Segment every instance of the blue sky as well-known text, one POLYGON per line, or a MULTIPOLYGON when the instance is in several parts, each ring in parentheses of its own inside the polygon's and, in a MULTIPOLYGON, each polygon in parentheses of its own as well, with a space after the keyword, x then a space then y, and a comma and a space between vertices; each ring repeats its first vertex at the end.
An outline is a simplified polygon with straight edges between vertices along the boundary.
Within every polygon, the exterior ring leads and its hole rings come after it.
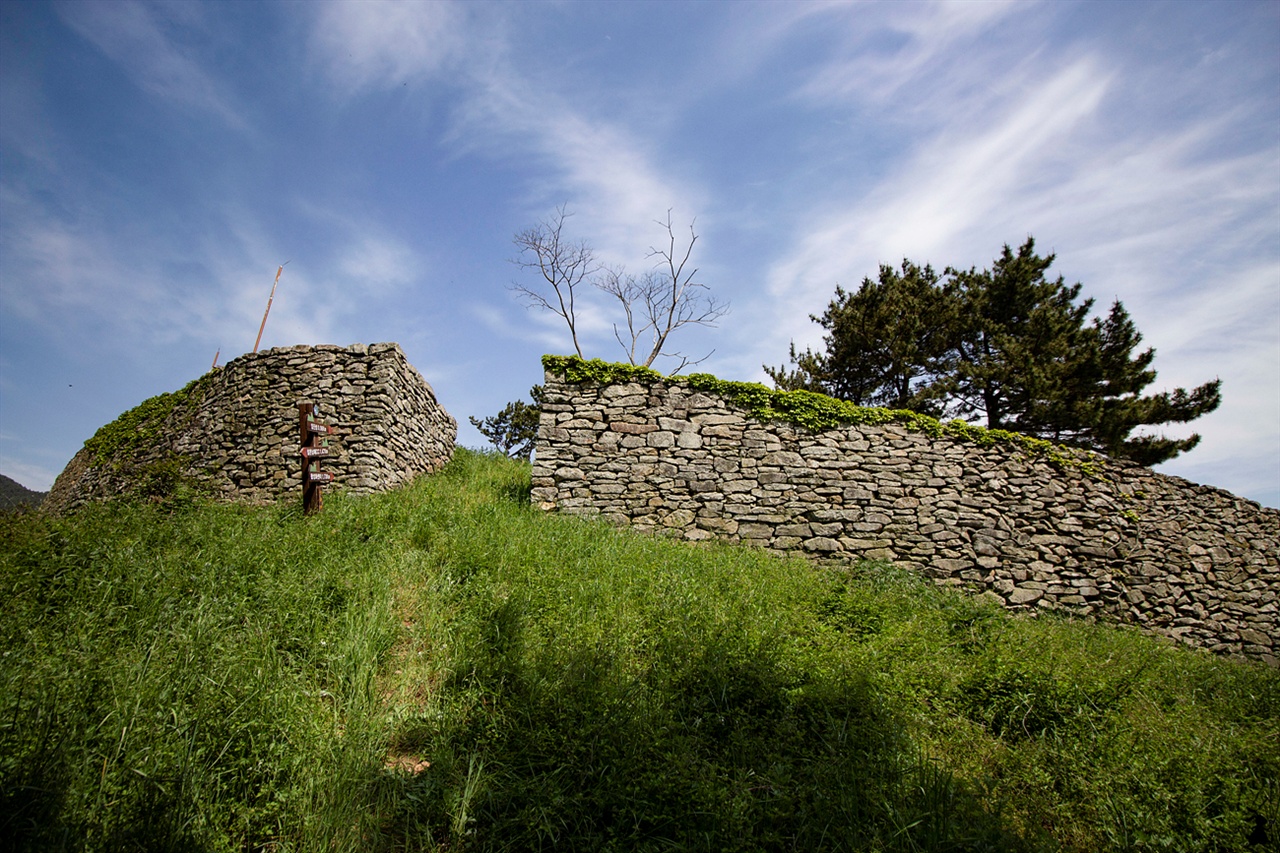
MULTIPOLYGON (((1201 447, 1159 469, 1280 507, 1280 2, 548 3, 97 3, 0 3, 0 472, 43 490, 95 429, 144 399, 180 386, 252 348, 277 265, 287 261, 261 346, 398 341, 460 424, 461 444, 483 446, 466 416, 492 414, 541 380, 540 354, 572 350, 558 318, 530 311, 515 297, 512 235, 566 205, 573 236, 591 242, 603 259, 642 272, 668 209, 679 230, 696 221, 699 278, 732 307, 716 328, 681 330, 672 346, 693 356, 715 351, 698 369, 731 379, 763 381, 762 363, 783 364, 789 344, 820 345, 822 329, 809 321, 834 295, 904 258, 941 267, 989 266, 1002 247, 1033 236, 1068 282, 1080 281, 1102 310, 1119 297, 1157 354, 1155 391, 1223 379, 1223 407, 1173 434, 1203 433, 1201 447)), ((621 360, 603 298, 581 309, 586 355, 621 360)))

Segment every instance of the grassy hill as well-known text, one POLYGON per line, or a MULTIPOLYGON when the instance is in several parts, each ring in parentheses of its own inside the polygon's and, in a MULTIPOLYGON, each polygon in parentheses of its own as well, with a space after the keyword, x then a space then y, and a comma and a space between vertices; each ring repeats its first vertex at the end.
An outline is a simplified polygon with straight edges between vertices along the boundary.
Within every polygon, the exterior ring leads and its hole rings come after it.
POLYGON ((462 449, 445 472, 394 493, 367 497, 329 496, 323 514, 304 519, 296 507, 206 506, 187 500, 93 506, 66 520, 38 514, 0 515, 0 838, 18 850, 483 850, 1262 851, 1280 839, 1280 673, 1255 664, 1210 657, 1125 630, 1049 619, 1015 619, 988 604, 875 564, 833 571, 725 545, 691 546, 537 512, 528 506, 528 466, 462 449))

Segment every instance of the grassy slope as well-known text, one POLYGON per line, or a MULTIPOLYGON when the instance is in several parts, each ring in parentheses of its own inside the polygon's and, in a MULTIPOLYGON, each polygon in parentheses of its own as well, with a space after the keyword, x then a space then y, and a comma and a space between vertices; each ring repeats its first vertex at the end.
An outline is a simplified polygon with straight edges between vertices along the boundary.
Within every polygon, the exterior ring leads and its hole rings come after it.
POLYGON ((1007 616, 988 605, 879 567, 840 572, 724 546, 693 547, 538 513, 527 506, 528 466, 462 450, 446 472, 388 496, 327 498, 325 513, 305 520, 293 509, 170 504, 93 507, 68 520, 0 515, 0 836, 19 849, 280 850, 1260 850, 1280 829, 1280 672, 1171 647, 1130 631, 1007 616))

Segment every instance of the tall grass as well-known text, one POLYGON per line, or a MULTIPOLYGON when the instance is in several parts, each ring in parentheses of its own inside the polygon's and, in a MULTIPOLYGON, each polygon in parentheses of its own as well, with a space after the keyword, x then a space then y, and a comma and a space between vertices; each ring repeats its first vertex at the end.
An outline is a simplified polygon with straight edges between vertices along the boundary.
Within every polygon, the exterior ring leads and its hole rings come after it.
POLYGON ((24 850, 1228 850, 1273 849, 1280 827, 1280 673, 1179 649, 1125 629, 1010 617, 991 605, 879 565, 837 571, 721 545, 693 547, 529 509, 527 465, 461 450, 447 470, 390 495, 329 498, 324 514, 304 519, 297 510, 160 503, 101 505, 64 521, 33 514, 0 517, 0 843, 24 850))
POLYGON ((7 613, 0 628, 0 745, 5 835, 29 849, 254 849, 301 832, 321 802, 328 811, 363 807, 362 803, 333 803, 329 776, 362 768, 377 750, 375 679, 379 661, 396 636, 389 611, 390 580, 367 547, 344 554, 330 542, 331 531, 310 526, 286 511, 208 507, 173 515, 149 506, 117 505, 90 509, 69 522, 31 516, 13 519, 4 532, 2 581, 7 613))

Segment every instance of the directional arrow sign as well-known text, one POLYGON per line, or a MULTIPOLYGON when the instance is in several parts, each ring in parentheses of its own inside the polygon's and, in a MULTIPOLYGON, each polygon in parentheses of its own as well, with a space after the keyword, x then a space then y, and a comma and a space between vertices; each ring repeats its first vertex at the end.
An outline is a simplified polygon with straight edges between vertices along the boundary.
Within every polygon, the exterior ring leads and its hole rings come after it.
POLYGON ((331 434, 331 428, 327 425, 314 422, 308 422, 307 427, 310 432, 321 434, 331 434))
POLYGON ((310 472, 308 475, 309 482, 316 483, 330 483, 333 481, 334 475, 328 472, 310 472))
POLYGON ((310 458, 328 456, 330 451, 328 447, 322 447, 305 447, 301 449, 301 454, 303 457, 310 458))

